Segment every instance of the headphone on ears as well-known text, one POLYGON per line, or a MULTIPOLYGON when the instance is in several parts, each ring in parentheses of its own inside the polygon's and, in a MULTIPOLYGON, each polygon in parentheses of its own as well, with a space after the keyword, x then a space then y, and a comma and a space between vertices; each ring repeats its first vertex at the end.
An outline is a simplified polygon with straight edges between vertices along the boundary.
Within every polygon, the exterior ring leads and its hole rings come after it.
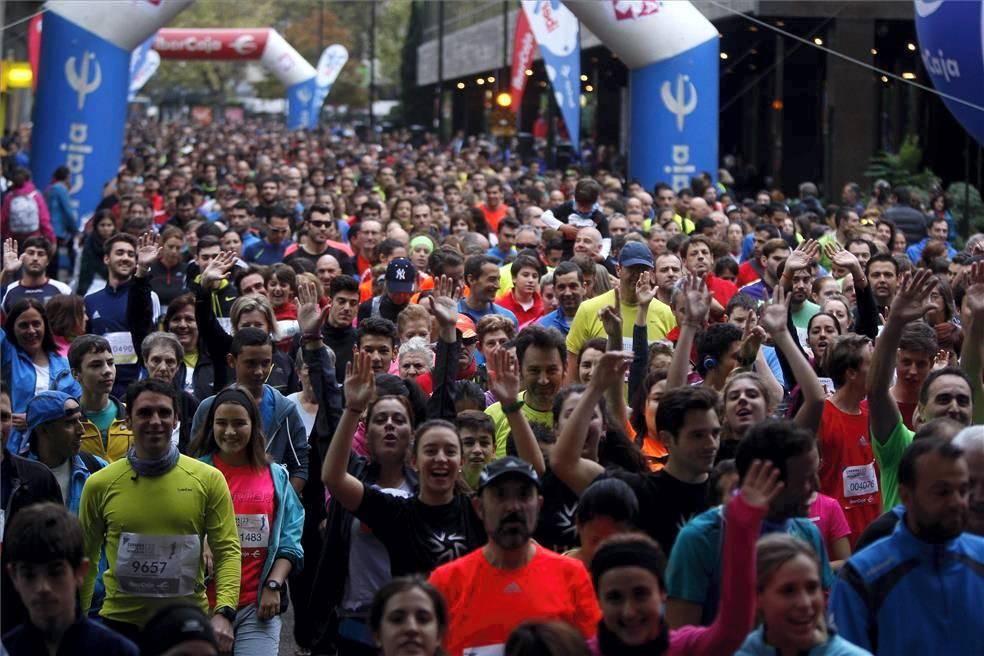
POLYGON ((703 361, 703 366, 706 372, 718 366, 718 360, 711 356, 706 356, 703 361))

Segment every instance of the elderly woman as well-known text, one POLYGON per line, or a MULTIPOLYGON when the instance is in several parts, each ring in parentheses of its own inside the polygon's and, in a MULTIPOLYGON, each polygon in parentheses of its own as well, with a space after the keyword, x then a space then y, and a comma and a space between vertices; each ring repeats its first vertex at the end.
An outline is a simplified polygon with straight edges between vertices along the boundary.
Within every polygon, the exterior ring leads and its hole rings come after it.
POLYGON ((172 442, 176 444, 180 452, 186 454, 190 441, 192 420, 199 401, 194 395, 184 389, 183 363, 185 354, 181 341, 173 332, 154 332, 144 338, 140 346, 140 352, 148 377, 164 381, 173 384, 179 399, 178 410, 178 422, 172 434, 172 442))

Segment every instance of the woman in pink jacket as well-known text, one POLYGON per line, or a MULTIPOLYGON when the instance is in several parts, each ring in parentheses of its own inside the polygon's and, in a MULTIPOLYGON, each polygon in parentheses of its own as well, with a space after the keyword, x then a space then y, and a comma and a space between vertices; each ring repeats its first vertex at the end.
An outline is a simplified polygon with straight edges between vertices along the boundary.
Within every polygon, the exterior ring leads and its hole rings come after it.
POLYGON ((627 656, 642 655, 691 656, 731 654, 738 649, 753 626, 756 597, 755 547, 768 506, 782 488, 778 470, 772 464, 755 461, 747 473, 740 492, 725 507, 725 532, 723 550, 723 588, 715 621, 709 626, 687 626, 674 630, 668 628, 664 618, 664 573, 667 561, 655 541, 642 534, 618 534, 608 539, 597 551, 591 563, 591 573, 602 614, 597 636, 588 644, 595 656, 627 656))

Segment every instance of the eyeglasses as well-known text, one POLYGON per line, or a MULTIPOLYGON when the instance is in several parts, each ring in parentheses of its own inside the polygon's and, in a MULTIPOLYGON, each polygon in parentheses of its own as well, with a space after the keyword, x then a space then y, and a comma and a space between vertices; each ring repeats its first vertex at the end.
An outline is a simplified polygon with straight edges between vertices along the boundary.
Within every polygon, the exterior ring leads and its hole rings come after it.
POLYGON ((531 249, 535 250, 539 247, 537 243, 527 243, 523 244, 519 243, 514 244, 518 250, 531 249))
POLYGON ((317 220, 309 220, 308 225, 319 228, 326 228, 332 225, 330 221, 317 220))

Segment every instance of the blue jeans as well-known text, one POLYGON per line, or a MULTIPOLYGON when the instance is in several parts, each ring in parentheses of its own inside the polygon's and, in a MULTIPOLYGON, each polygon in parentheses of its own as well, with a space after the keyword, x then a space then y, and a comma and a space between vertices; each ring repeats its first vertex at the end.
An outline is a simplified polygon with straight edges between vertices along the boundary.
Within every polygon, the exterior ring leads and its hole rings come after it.
POLYGON ((233 653, 237 656, 269 656, 278 654, 281 629, 281 617, 278 615, 268 620, 258 619, 258 606, 254 603, 239 609, 233 626, 234 638, 233 653))

